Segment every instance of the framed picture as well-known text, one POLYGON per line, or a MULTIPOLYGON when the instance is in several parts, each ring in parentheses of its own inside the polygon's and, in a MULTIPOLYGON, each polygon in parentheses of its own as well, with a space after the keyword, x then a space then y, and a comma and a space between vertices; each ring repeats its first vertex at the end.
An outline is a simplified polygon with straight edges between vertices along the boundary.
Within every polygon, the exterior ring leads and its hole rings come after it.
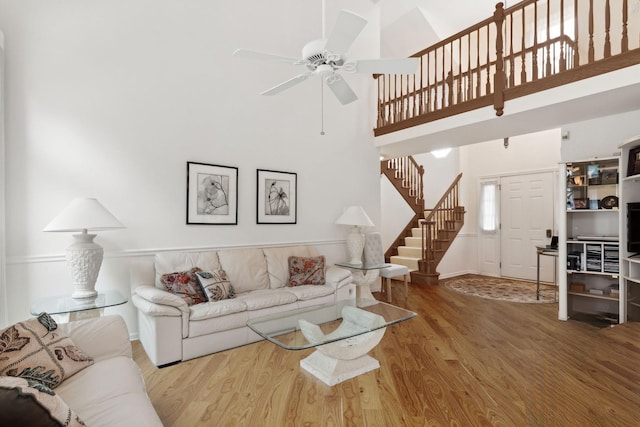
POLYGON ((587 166, 587 171, 588 181, 589 185, 597 185, 601 184, 601 173, 599 165, 595 164, 591 164, 587 166))
POLYGON ((618 173, 617 169, 611 168, 608 169, 604 169, 603 168, 601 178, 602 176, 602 182, 601 182, 603 185, 608 184, 617 184, 618 182, 618 173))
POLYGON ((238 176, 238 168, 194 162, 187 162, 187 224, 228 225, 237 225, 238 176))
POLYGON ((257 224, 295 224, 297 221, 297 173, 283 172, 257 169, 257 224))
POLYGON ((577 209, 588 209, 588 203, 589 199, 574 199, 574 208, 577 209))
POLYGON ((629 151, 628 167, 627 176, 632 176, 640 174, 640 147, 635 147, 629 151))

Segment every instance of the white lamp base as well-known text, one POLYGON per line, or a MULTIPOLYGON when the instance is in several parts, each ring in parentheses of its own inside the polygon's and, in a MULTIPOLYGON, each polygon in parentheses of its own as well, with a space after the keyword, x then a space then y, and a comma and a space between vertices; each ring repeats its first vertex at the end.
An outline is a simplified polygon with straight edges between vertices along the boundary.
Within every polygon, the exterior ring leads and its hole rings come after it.
POLYGON ((83 299, 97 296, 95 285, 103 258, 103 248, 92 240, 97 236, 93 234, 82 233, 73 235, 74 243, 66 249, 66 258, 70 268, 74 287, 72 298, 83 299))
POLYGON ((357 226, 354 226, 351 231, 347 236, 346 243, 349 254, 351 259, 350 259, 349 263, 358 266, 362 265, 362 256, 364 247, 365 239, 364 235, 357 226))

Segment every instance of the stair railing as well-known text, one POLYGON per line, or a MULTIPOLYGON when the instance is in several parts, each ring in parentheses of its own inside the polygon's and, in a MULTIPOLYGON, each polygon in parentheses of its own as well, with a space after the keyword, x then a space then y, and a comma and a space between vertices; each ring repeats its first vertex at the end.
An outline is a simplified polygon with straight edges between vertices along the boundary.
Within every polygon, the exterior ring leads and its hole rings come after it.
POLYGON ((387 175, 394 185, 400 185, 399 191, 408 203, 416 213, 422 213, 423 209, 423 180, 424 170, 423 166, 419 165, 411 155, 406 157, 402 157, 384 160, 381 161, 381 172, 387 175), (406 194, 401 189, 409 190, 406 194), (393 178, 388 174, 393 173, 393 178))
POLYGON ((616 1, 604 0, 526 0, 505 9, 503 3, 497 3, 493 16, 480 22, 413 55, 420 59, 418 73, 411 75, 377 75, 378 101, 377 125, 373 133, 377 136, 480 108, 493 105, 497 116, 502 115, 506 101, 640 63, 640 13, 630 13, 629 0, 616 1))
POLYGON ((427 209, 428 215, 423 219, 419 221, 422 230, 422 260, 419 264, 421 273, 434 273, 438 263, 445 254, 437 249, 447 249, 445 248, 436 248, 436 242, 440 237, 441 231, 452 231, 450 225, 458 221, 463 220, 464 211, 459 207, 459 182, 462 176, 461 172, 454 180, 442 197, 435 205, 434 209, 427 209))

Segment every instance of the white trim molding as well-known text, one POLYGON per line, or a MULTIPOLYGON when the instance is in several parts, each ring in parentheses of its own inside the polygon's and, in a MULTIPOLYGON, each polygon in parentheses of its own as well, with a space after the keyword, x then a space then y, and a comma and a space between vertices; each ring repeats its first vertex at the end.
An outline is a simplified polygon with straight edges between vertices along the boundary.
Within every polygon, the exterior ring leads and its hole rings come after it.
POLYGON ((5 151, 5 99, 4 76, 5 72, 4 67, 5 60, 4 45, 4 34, 0 30, 0 167, 1 172, 0 175, 0 324, 6 324, 8 315, 6 283, 6 242, 5 238, 6 234, 5 211, 5 176, 4 171, 6 170, 5 151))
MULTIPOLYGON (((324 246, 345 245, 345 239, 340 240, 322 241, 287 242, 283 243, 261 243, 209 246, 175 247, 148 249, 126 250, 115 252, 109 252, 105 251, 104 259, 123 258, 133 258, 154 256, 159 253, 173 252, 177 251, 188 252, 216 251, 228 249, 251 248, 280 247, 306 245, 311 245, 319 247, 324 246)), ((38 255, 15 257, 11 257, 6 260, 7 265, 13 265, 56 262, 66 262, 65 254, 61 253, 60 254, 38 255)))

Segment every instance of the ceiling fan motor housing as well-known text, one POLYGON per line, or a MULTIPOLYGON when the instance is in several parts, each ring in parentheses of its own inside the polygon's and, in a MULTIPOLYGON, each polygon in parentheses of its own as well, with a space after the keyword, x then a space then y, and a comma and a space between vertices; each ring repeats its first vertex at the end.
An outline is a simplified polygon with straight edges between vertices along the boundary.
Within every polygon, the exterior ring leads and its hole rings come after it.
POLYGON ((302 50, 302 58, 308 62, 307 67, 314 72, 319 66, 324 65, 330 66, 334 69, 340 66, 344 63, 344 58, 339 54, 330 53, 325 50, 326 39, 318 39, 307 43, 302 50))

